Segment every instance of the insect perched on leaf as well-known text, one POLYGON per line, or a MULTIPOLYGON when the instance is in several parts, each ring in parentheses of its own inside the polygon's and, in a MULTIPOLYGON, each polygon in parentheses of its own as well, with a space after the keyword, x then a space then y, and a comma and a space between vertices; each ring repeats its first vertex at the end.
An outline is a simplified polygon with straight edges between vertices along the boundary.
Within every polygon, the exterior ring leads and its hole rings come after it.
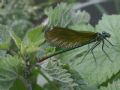
MULTIPOLYGON (((93 52, 93 49, 101 43, 102 43, 102 50, 109 59, 110 60, 111 60, 105 50, 104 51, 105 40, 113 46, 112 43, 107 40, 108 37, 109 39, 111 35, 108 33, 104 31, 101 33, 96 32, 84 31, 75 31, 70 29, 58 27, 54 27, 53 29, 46 31, 45 32, 45 37, 48 42, 56 46, 56 47, 60 47, 66 49, 63 52, 71 50, 85 45, 95 42, 95 43, 86 53, 81 62, 83 61, 87 54, 91 51, 93 55, 93 56, 95 60, 95 56, 93 52)), ((60 53, 62 53, 61 51, 60 53)))

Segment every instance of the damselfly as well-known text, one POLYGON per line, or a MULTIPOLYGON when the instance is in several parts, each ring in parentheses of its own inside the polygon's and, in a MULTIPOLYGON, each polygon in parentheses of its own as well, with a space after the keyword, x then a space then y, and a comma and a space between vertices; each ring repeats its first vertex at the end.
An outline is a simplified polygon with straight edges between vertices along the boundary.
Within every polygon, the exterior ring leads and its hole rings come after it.
POLYGON ((110 60, 112 61, 104 49, 105 41, 106 41, 112 45, 113 47, 113 45, 110 41, 109 42, 107 38, 110 38, 111 36, 110 34, 104 31, 101 33, 97 32, 83 31, 77 31, 66 28, 56 27, 53 28, 53 29, 45 31, 45 35, 46 41, 56 46, 56 47, 60 47, 65 49, 64 50, 59 52, 59 53, 56 53, 57 56, 57 54, 72 50, 79 47, 95 42, 95 43, 86 53, 81 61, 82 62, 88 53, 91 51, 93 55, 93 56, 95 60, 95 56, 93 52, 93 49, 101 43, 102 43, 102 50, 109 59, 110 60))

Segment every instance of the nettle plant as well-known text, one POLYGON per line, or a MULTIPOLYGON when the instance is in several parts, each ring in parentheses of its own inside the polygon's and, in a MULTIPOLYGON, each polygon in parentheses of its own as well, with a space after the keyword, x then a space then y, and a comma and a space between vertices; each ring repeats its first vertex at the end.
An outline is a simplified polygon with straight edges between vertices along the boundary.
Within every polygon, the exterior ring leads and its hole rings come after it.
MULTIPOLYGON (((120 59, 119 61, 120 55, 120 37, 119 39, 120 31, 120 15, 103 15, 102 18, 94 28, 89 22, 90 20, 90 15, 85 11, 78 11, 76 12, 73 8, 72 10, 72 5, 68 5, 64 3, 60 3, 62 4, 58 4, 55 8, 50 7, 50 8, 45 9, 45 13, 48 17, 49 20, 47 25, 45 26, 40 25, 28 29, 22 37, 18 36, 16 32, 12 29, 14 28, 9 28, 8 25, 0 24, 0 90, 119 90, 120 88, 120 82, 119 78, 120 70, 120 59), (59 54, 55 55, 55 53, 61 49, 54 46, 52 46, 47 42, 45 40, 44 34, 44 30, 55 26, 63 27, 65 28, 69 28, 73 30, 82 31, 87 31, 100 32, 105 31, 110 33, 112 38, 108 39, 116 46, 110 46, 108 42, 105 42, 106 46, 104 47, 106 51, 110 57, 112 61, 113 62, 110 62, 106 55, 102 52, 101 47, 101 45, 100 45, 94 49, 94 53, 96 58, 96 63, 91 53, 88 54, 85 59, 81 64, 78 64, 82 59, 85 53, 88 49, 88 45, 78 48, 70 51, 63 54, 59 54)), ((89 46, 91 46, 94 44, 90 44, 89 46)))

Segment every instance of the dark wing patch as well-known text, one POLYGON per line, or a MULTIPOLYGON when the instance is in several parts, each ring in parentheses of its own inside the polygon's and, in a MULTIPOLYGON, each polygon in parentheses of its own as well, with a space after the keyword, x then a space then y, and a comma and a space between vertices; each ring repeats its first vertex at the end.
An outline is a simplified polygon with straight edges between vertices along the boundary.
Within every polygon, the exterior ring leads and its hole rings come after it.
POLYGON ((78 31, 80 32, 72 30, 66 28, 54 27, 54 28, 50 30, 45 32, 45 37, 47 41, 53 44, 58 47, 67 48, 71 48, 85 45, 91 42, 94 42, 96 37, 97 37, 97 33, 86 31, 78 31))

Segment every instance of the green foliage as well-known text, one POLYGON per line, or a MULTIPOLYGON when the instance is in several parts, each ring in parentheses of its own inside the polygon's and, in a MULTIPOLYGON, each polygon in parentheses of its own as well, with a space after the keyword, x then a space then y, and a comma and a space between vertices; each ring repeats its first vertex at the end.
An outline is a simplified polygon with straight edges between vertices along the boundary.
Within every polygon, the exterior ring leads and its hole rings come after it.
MULTIPOLYGON (((58 90, 97 90, 96 87, 92 86, 90 86, 85 82, 84 81, 79 73, 74 70, 73 68, 66 64, 63 65, 63 64, 57 61, 49 61, 47 65, 48 66, 46 66, 42 69, 49 74, 49 78, 52 78, 53 83, 52 81, 49 85, 51 85, 52 82, 56 87, 57 85, 57 88, 53 87, 49 87, 50 90, 54 90, 53 88, 57 89, 58 90)), ((46 86, 45 87, 46 89, 46 86)))
POLYGON ((5 50, 9 48, 10 44, 10 40, 11 40, 8 32, 6 31, 9 29, 11 28, 9 28, 5 25, 1 25, 0 23, 0 49, 1 49, 5 50))
POLYGON ((23 39, 22 41, 17 35, 16 36, 14 32, 10 31, 10 35, 14 41, 16 45, 20 51, 20 52, 23 56, 25 53, 30 53, 38 51, 40 49, 39 46, 41 44, 44 42, 44 36, 42 32, 42 28, 44 27, 41 26, 37 26, 39 27, 36 27, 27 32, 24 38, 23 39))
MULTIPOLYGON (((27 2, 23 0, 22 1, 14 0, 2 0, 1 2, 3 5, 2 4, 3 8, 0 8, 0 13, 1 11, 0 16, 0 24, 5 25, 12 30, 19 36, 21 37, 25 35, 24 34, 27 30, 33 26, 32 22, 29 20, 31 17, 31 13, 30 15, 29 10, 28 6, 29 6, 27 2)), ((6 30, 9 31, 9 30, 10 29, 6 30)))
POLYGON ((90 31, 94 32, 95 30, 95 29, 92 25, 88 24, 77 24, 69 26, 70 29, 74 29, 76 31, 90 31))
POLYGON ((115 82, 114 80, 112 84, 111 85, 109 82, 108 87, 102 87, 98 90, 119 90, 120 88, 120 80, 116 80, 115 82))
POLYGON ((43 39, 44 34, 42 32, 43 27, 41 26, 37 26, 39 27, 36 27, 31 30, 27 33, 26 37, 29 41, 30 42, 36 45, 39 45, 44 41, 44 37, 43 39))
POLYGON ((6 56, 8 57, 0 57, 0 89, 3 90, 9 90, 9 89, 13 84, 16 79, 19 78, 20 75, 23 75, 21 73, 23 70, 24 65, 22 63, 20 58, 16 57, 6 56))
POLYGON ((12 90, 26 90, 26 88, 23 82, 17 79, 18 80, 15 80, 11 88, 9 89, 12 90))
POLYGON ((22 41, 21 40, 13 31, 9 31, 11 37, 14 41, 17 47, 20 48, 21 46, 22 41))
POLYGON ((33 24, 29 21, 28 20, 24 20, 20 19, 21 20, 14 20, 14 22, 13 22, 9 25, 12 29, 17 35, 18 36, 22 38, 23 38, 23 37, 27 31, 31 28, 32 28, 33 24))
POLYGON ((52 80, 53 79, 55 84, 58 85, 58 89, 61 90, 71 90, 76 89, 77 90, 77 88, 80 88, 78 90, 88 90, 84 88, 88 87, 86 86, 88 85, 84 85, 86 84, 82 81, 81 77, 74 77, 74 75, 78 76, 80 74, 76 73, 73 69, 73 71, 69 69, 69 71, 66 67, 65 69, 64 66, 58 65, 60 64, 56 61, 49 61, 47 65, 44 69, 50 76, 51 78, 52 76, 52 80), (81 80, 77 82, 76 80, 78 79, 78 80, 81 79, 81 80))
POLYGON ((66 72, 69 72, 65 69, 63 69, 63 68, 58 66, 57 62, 54 62, 50 61, 45 69, 45 72, 46 70, 49 74, 49 75, 53 77, 54 80, 55 78, 55 80, 65 84, 65 83, 71 85, 71 87, 74 87, 75 84, 73 83, 73 79, 72 79, 70 74, 66 72), (72 84, 73 84, 73 85, 72 86, 72 84))
MULTIPOLYGON (((98 32, 105 31, 111 34, 111 38, 108 39, 116 46, 111 46, 106 40, 105 42, 107 46, 103 47, 112 60, 112 63, 101 50, 101 45, 94 49, 94 53, 96 58, 96 62, 95 62, 91 53, 88 54, 83 63, 79 64, 79 63, 88 49, 87 45, 80 48, 75 49, 55 57, 53 53, 57 53, 56 52, 61 49, 55 47, 51 47, 48 43, 44 43, 45 40, 44 35, 44 31, 43 33, 44 28, 42 25, 36 26, 31 20, 34 18, 39 18, 33 16, 34 10, 30 4, 30 0, 2 0, 2 5, 0 8, 0 65, 0 90, 18 90, 18 88, 24 90, 31 90, 31 88, 34 90, 119 90, 120 66, 119 56, 120 52, 120 39, 119 37, 120 33, 119 28, 120 30, 120 15, 103 15, 102 20, 100 20, 98 24, 94 27, 89 24, 90 16, 87 12, 83 11, 75 11, 72 4, 70 5, 63 3, 58 4, 55 8, 50 7, 45 9, 45 13, 48 17, 49 21, 47 27, 51 28, 55 26, 66 27, 74 30, 81 31, 89 31, 98 32), (43 54, 40 53, 44 52, 45 56, 52 54, 54 57, 50 59, 48 58, 45 63, 40 63, 43 54), (38 80, 38 75, 41 75, 47 82, 42 86, 38 80), (39 53, 39 56, 36 55, 39 53)), ((90 48, 94 43, 89 45, 90 48)))
POLYGON ((5 24, 9 23, 9 24, 14 20, 22 19, 23 17, 23 21, 25 18, 25 20, 30 18, 30 15, 28 11, 28 6, 27 8, 28 4, 26 1, 22 0, 23 1, 13 0, 3 0, 1 1, 3 8, 2 7, 0 8, 1 14, 0 12, 1 19, 1 23, 5 24))
POLYGON ((45 13, 48 17, 49 21, 48 23, 48 27, 58 26, 62 27, 66 27, 70 25, 84 23, 88 23, 90 19, 90 15, 86 12, 84 11, 80 11, 74 12, 76 11, 72 9, 72 5, 68 5, 65 3, 61 3, 57 5, 54 9, 51 7, 50 7, 46 9, 45 8, 45 13))
MULTIPOLYGON (((40 50, 40 45, 43 43, 44 39, 43 33, 42 31, 43 27, 41 26, 37 26, 33 28, 33 22, 31 22, 32 18, 33 17, 31 17, 34 11, 33 10, 32 12, 33 8, 30 4, 30 0, 20 0, 22 1, 16 0, 3 0, 1 1, 0 2, 1 5, 0 10, 0 50, 0 90, 19 90, 16 88, 24 89, 22 90, 26 90, 30 87, 27 87, 30 85, 26 77, 29 76, 30 76, 29 73, 31 69, 29 70, 28 71, 27 61, 25 60, 29 59, 30 61, 34 59, 35 62, 34 56, 30 53, 36 52, 40 50), (14 40, 14 44, 13 42, 14 40), (21 88, 22 87, 24 88, 21 88)), ((32 83, 34 87, 32 88, 35 89, 37 90, 41 88, 35 83, 34 84, 32 83)), ((37 76, 35 76, 34 80, 36 80, 37 76)), ((30 64, 31 66, 31 61, 30 64)), ((32 71, 34 74, 33 70, 32 71)))

